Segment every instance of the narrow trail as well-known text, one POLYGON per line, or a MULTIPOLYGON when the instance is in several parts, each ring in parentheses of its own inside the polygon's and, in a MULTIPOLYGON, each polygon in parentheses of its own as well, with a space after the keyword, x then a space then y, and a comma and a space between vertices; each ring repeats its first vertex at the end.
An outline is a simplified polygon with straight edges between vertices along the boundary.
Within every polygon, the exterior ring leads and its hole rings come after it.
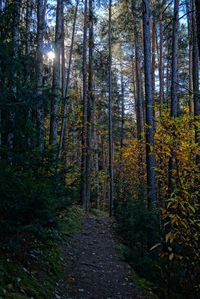
POLYGON ((128 266, 124 262, 120 260, 118 249, 119 245, 114 236, 113 233, 111 220, 107 217, 101 217, 89 216, 84 219, 82 232, 73 239, 69 247, 65 249, 65 254, 64 261, 66 274, 63 282, 58 287, 56 291, 55 298, 68 299, 76 298, 79 299, 115 299, 143 299, 139 291, 138 291, 130 277, 128 266))

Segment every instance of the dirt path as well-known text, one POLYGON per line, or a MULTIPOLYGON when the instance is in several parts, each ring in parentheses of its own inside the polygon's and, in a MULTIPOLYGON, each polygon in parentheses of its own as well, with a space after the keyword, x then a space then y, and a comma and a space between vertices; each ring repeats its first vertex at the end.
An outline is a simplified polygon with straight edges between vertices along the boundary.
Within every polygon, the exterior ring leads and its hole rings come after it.
POLYGON ((62 283, 58 287, 55 296, 56 299, 73 299, 71 298, 84 299, 110 299, 118 298, 125 299, 141 299, 142 297, 134 285, 129 276, 128 266, 120 260, 118 250, 119 246, 112 233, 112 224, 109 218, 105 217, 100 217, 88 216, 84 221, 83 231, 72 242, 69 248, 66 248, 65 253, 65 257, 66 277, 62 283))

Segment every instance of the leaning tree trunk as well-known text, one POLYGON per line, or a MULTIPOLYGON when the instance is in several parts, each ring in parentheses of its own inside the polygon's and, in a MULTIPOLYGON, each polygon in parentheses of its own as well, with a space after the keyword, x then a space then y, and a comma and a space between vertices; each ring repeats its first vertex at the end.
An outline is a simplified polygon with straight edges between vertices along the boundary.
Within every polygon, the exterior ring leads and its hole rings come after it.
POLYGON ((147 174, 147 192, 148 204, 150 209, 156 209, 157 204, 156 191, 156 180, 155 167, 156 165, 154 152, 154 119, 153 121, 154 115, 153 99, 152 88, 152 75, 151 52, 151 42, 150 25, 149 4, 149 0, 144 0, 143 22, 144 30, 143 28, 144 50, 144 56, 145 78, 145 90, 146 102, 145 100, 146 106, 146 152, 147 174))
POLYGON ((37 0, 37 65, 36 76, 37 96, 38 100, 37 107, 37 114, 38 136, 38 147, 41 153, 44 149, 44 117, 43 94, 43 44, 45 25, 45 17, 47 0, 37 0))
POLYGON ((57 6, 56 23, 55 44, 55 56, 53 68, 53 76, 52 93, 53 97, 52 98, 51 111, 50 130, 50 134, 49 143, 52 145, 57 145, 58 129, 59 104, 59 103, 61 96, 61 51, 62 47, 63 19, 63 0, 57 0, 57 6))

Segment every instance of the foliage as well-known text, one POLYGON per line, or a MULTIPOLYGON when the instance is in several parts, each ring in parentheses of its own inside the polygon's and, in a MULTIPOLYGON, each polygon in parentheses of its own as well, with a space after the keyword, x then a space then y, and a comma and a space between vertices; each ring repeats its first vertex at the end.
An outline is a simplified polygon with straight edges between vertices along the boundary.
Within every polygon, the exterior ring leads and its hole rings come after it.
MULTIPOLYGON (((145 181, 145 167, 144 144, 134 141, 123 148, 116 163, 118 172, 118 177, 121 190, 117 205, 118 206, 117 213, 119 229, 120 233, 130 249, 128 251, 128 259, 139 273, 149 278, 156 283, 163 275, 163 281, 171 281, 170 277, 174 277, 174 283, 180 290, 180 294, 187 294, 188 298, 198 292, 198 266, 200 254, 199 247, 199 215, 198 192, 200 186, 199 175, 199 167, 196 163, 196 157, 199 153, 199 149, 198 145, 194 143, 195 130, 195 126, 199 126, 199 120, 189 116, 187 109, 176 119, 171 119, 168 112, 162 109, 162 113, 156 124, 155 143, 157 182, 158 198, 160 213, 160 224, 155 222, 150 227, 148 221, 154 217, 148 213, 145 203, 138 199, 141 194, 141 187, 145 181), (172 151, 174 147, 177 167, 174 173, 175 185, 176 187, 173 193, 169 197, 168 184, 168 177, 167 177, 169 161, 172 151), (147 228, 149 227, 156 232, 159 226, 161 227, 160 238, 157 238, 158 242, 155 242, 152 251, 156 253, 151 261, 151 253, 146 246, 145 239, 147 243, 149 233, 147 228), (149 270, 149 267, 155 267, 153 271, 149 270)), ((172 294, 174 286, 170 286, 172 294)), ((142 197, 145 198, 144 191, 142 197)))
POLYGON ((72 200, 73 192, 71 192, 71 198, 69 195, 69 191, 61 182, 62 178, 58 176, 55 180, 54 173, 54 168, 49 162, 51 158, 51 153, 46 153, 42 159, 37 157, 37 153, 35 152, 22 163, 21 159, 19 164, 12 165, 2 160, 0 168, 0 185, 1 201, 0 205, 1 215, 0 219, 1 227, 1 246, 5 249, 13 249, 19 246, 19 250, 23 243, 23 236, 30 235, 39 236, 50 229, 58 227, 58 225, 56 214, 61 208, 69 206, 72 200))

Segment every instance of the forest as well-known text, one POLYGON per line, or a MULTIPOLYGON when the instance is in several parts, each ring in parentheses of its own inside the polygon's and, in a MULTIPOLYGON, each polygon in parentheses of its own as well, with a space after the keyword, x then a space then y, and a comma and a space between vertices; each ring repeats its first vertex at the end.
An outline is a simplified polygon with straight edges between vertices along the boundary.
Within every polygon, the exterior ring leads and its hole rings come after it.
POLYGON ((200 299, 200 210, 200 36, 200 0, 0 0, 0 299, 93 299, 200 299))

